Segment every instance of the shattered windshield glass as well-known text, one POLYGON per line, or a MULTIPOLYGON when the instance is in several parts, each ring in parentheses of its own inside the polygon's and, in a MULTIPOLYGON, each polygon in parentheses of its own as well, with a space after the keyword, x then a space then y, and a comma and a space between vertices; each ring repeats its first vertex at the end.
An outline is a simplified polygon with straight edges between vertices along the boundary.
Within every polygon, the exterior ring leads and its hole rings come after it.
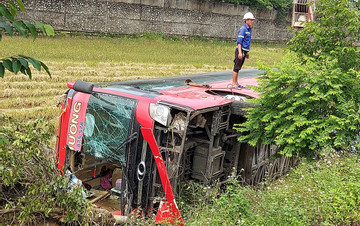
POLYGON ((88 104, 85 122, 83 150, 84 152, 107 161, 123 165, 125 165, 125 153, 126 143, 130 134, 129 133, 136 103, 136 100, 118 96, 111 95, 103 93, 95 93, 90 96, 88 104))

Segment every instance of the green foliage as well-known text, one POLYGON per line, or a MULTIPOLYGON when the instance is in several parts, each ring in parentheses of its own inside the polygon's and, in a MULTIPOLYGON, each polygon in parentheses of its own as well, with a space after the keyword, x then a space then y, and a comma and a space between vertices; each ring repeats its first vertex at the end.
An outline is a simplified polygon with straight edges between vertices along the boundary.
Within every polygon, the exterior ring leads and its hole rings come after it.
MULTIPOLYGON (((7 186, 14 186, 16 182, 22 179, 26 180, 30 177, 43 173, 41 172, 33 172, 28 175, 22 175, 23 171, 27 168, 32 161, 39 161, 38 157, 42 151, 42 145, 47 145, 52 134, 53 129, 52 126, 47 123, 40 120, 30 121, 26 123, 21 123, 17 121, 12 121, 12 119, 2 115, 1 120, 0 136, 7 142, 2 143, 0 157, 2 163, 3 169, 1 172, 1 182, 7 186)), ((33 180, 29 178, 31 182, 33 180)))
POLYGON ((360 67, 360 58, 359 49, 354 46, 355 43, 360 41, 360 2, 353 2, 351 5, 348 0, 324 0, 317 4, 316 16, 317 14, 316 22, 312 23, 308 22, 302 30, 295 30, 295 36, 289 43, 290 50, 298 54, 300 57, 305 56, 311 57, 320 64, 327 61, 337 59, 338 67, 345 71, 352 69, 359 71, 360 67))
POLYGON ((248 194, 253 212, 253 215, 245 219, 245 225, 356 225, 360 223, 359 210, 360 212, 360 185, 359 181, 360 177, 360 156, 356 154, 329 152, 323 153, 320 160, 311 162, 304 160, 284 178, 262 190, 251 190, 248 194))
POLYGON ((260 105, 251 111, 246 122, 236 128, 243 132, 252 131, 246 135, 240 137, 239 141, 247 141, 254 146, 258 143, 277 144, 281 153, 289 155, 298 152, 305 154, 327 147, 338 149, 346 149, 358 146, 360 102, 360 92, 359 73, 360 58, 359 49, 352 44, 359 39, 360 24, 359 19, 359 11, 352 7, 346 7, 347 0, 324 0, 318 7, 318 13, 320 17, 316 22, 307 24, 303 30, 297 32, 289 44, 292 53, 288 54, 282 62, 275 65, 276 70, 268 66, 261 66, 266 70, 267 74, 259 79, 259 87, 255 88, 258 92, 262 93, 261 97, 254 101, 260 105))
POLYGON ((74 222, 87 221, 86 214, 88 205, 82 196, 80 188, 77 188, 70 192, 66 189, 68 185, 68 178, 61 176, 56 168, 53 154, 48 147, 49 140, 53 135, 53 127, 47 122, 39 119, 26 122, 20 122, 3 115, 2 114, 0 122, 0 187, 2 192, 0 194, 0 210, 2 214, 0 224, 17 223, 15 222, 37 224, 36 221, 45 218, 50 218, 54 216, 64 215, 64 221, 69 222, 74 222))
POLYGON ((206 224, 211 225, 234 225, 243 223, 243 219, 252 215, 249 200, 244 196, 247 192, 247 188, 243 188, 239 185, 237 179, 231 178, 227 183, 227 184, 220 187, 220 183, 213 186, 206 186, 192 182, 183 186, 181 196, 181 201, 179 206, 186 221, 186 224, 193 225, 202 225, 206 224))
POLYGON ((249 200, 245 196, 246 192, 246 188, 241 188, 236 179, 231 179, 227 185, 224 193, 221 194, 219 198, 218 198, 213 201, 213 205, 209 205, 205 207, 205 212, 212 212, 212 218, 210 222, 211 225, 234 225, 244 223, 243 219, 252 215, 250 204, 249 200))
MULTIPOLYGON (((44 35, 50 36, 54 36, 54 30, 50 25, 42 23, 38 21, 31 22, 24 20, 16 20, 16 17, 19 12, 18 7, 21 11, 26 12, 24 5, 21 0, 17 0, 16 3, 14 1, 10 0, 7 7, 6 5, 0 3, 0 40, 1 42, 3 32, 7 33, 8 35, 13 36, 14 34, 14 30, 20 33, 24 37, 29 37, 29 33, 35 41, 38 33, 37 29, 41 30, 44 35)), ((16 74, 20 71, 22 73, 26 75, 31 79, 32 77, 31 69, 28 63, 29 61, 33 66, 33 67, 40 71, 42 66, 47 73, 51 77, 50 73, 47 66, 42 62, 33 58, 25 56, 20 55, 6 58, 0 59, 0 77, 3 78, 5 73, 5 69, 15 74, 16 74)))
POLYGON ((33 21, 33 23, 25 20, 16 20, 16 17, 19 13, 18 8, 23 12, 27 13, 24 5, 21 0, 17 0, 16 2, 9 0, 8 6, 0 3, 0 32, 1 30, 0 37, 1 41, 3 30, 11 36, 13 36, 14 29, 23 36, 28 38, 29 34, 35 39, 38 33, 36 29, 40 29, 44 35, 50 36, 54 36, 54 31, 51 25, 45 24, 38 21, 33 21))
MULTIPOLYGON (((192 210, 183 214, 186 225, 306 225, 360 225, 360 217, 358 213, 360 212, 360 156, 356 153, 352 153, 328 151, 320 153, 320 159, 317 161, 302 159, 300 163, 287 175, 266 187, 259 188, 242 187, 232 182, 226 187, 226 191, 213 198, 205 205, 195 205, 192 210)), ((203 195, 203 191, 199 190, 195 190, 193 196, 199 199, 203 195)))
POLYGON ((8 58, 0 59, 0 77, 3 78, 5 73, 5 69, 15 74, 15 75, 19 72, 20 72, 25 75, 27 75, 31 80, 32 76, 32 72, 29 63, 31 63, 33 67, 39 71, 41 71, 42 67, 51 78, 51 74, 47 66, 42 62, 34 58, 22 55, 17 55, 19 56, 13 56, 8 58))
POLYGON ((211 186, 198 183, 193 181, 189 181, 188 183, 181 183, 179 187, 179 191, 178 204, 182 215, 186 215, 195 217, 200 213, 195 207, 203 206, 212 205, 213 200, 215 200, 219 195, 219 191, 220 184, 216 183, 211 185, 211 186))

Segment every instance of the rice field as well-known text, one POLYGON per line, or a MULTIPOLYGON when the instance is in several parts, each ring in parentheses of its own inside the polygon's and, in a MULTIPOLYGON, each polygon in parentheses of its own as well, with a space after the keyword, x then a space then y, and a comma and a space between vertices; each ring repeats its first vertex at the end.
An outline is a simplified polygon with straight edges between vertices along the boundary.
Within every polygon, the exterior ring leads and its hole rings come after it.
MULTIPOLYGON (((60 95, 67 90, 66 82, 70 81, 81 80, 95 83, 128 80, 211 72, 227 70, 232 70, 235 43, 230 42, 191 40, 177 40, 165 39, 161 36, 129 37, 72 36, 60 34, 54 37, 39 37, 35 41, 21 37, 4 37, 0 42, 0 59, 9 56, 21 54, 31 56, 46 63, 52 75, 51 79, 44 71, 33 70, 33 78, 31 79, 22 74, 15 75, 8 73, 0 81, 0 113, 5 113, 13 117, 25 120, 32 118, 46 118, 56 125, 59 113, 57 105, 60 95)), ((245 64, 246 68, 254 67, 260 61, 270 64, 280 60, 284 55, 286 51, 283 45, 269 44, 270 45, 253 43, 250 58, 245 64)))

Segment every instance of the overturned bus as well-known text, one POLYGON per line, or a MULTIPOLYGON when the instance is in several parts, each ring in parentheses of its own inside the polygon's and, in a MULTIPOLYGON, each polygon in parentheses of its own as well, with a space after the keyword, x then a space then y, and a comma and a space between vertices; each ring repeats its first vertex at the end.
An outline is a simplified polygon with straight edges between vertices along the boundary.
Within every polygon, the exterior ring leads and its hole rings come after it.
MULTIPOLYGON (((246 108, 254 106, 246 100, 259 97, 252 89, 235 89, 231 87, 231 71, 186 76, 97 84, 80 81, 68 83, 69 90, 63 95, 61 113, 59 121, 57 144, 57 162, 59 170, 71 172, 77 178, 89 189, 107 191, 118 196, 107 209, 118 210, 124 217, 136 210, 140 210, 144 216, 156 215, 155 222, 184 223, 176 202, 178 183, 193 180, 206 183, 216 180, 224 180, 235 171, 240 172, 244 184, 256 184, 263 180, 265 175, 281 175, 292 165, 292 161, 285 156, 275 159, 271 158, 276 152, 275 146, 261 145, 254 148, 245 143, 240 143, 236 140, 240 135, 232 126, 245 121, 246 108)), ((240 70, 239 76, 241 85, 256 85, 256 77, 262 72, 255 69, 240 70)))

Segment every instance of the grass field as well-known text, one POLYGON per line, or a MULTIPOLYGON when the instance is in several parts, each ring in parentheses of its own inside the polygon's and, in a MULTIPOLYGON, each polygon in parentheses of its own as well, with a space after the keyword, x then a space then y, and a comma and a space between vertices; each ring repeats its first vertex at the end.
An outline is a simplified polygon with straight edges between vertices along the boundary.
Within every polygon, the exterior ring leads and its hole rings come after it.
MULTIPOLYGON (((29 79, 24 74, 13 75, 9 73, 0 81, 0 112, 4 112, 11 116, 22 119, 37 118, 45 118, 51 120, 55 125, 58 117, 58 110, 56 106, 59 96, 67 89, 66 85, 67 81, 82 80, 95 83, 102 82, 141 79, 166 76, 171 76, 227 70, 231 70, 233 65, 234 43, 210 40, 184 40, 180 39, 174 40, 155 34, 146 34, 133 37, 69 36, 60 34, 54 37, 39 37, 35 41, 21 37, 4 37, 0 42, 0 58, 21 54, 31 56, 47 64, 52 75, 50 79, 45 72, 33 70, 33 79, 29 79)), ((281 59, 285 53, 284 46, 273 44, 269 45, 253 43, 250 58, 245 64, 244 68, 256 67, 257 62, 261 61, 271 64, 281 59)))
POLYGON ((180 207, 188 225, 283 225, 360 225, 360 202, 359 198, 360 192, 360 159, 358 153, 340 152, 326 152, 317 161, 304 159, 286 175, 271 183, 266 183, 256 189, 249 187, 242 187, 235 181, 220 195, 216 189, 199 185, 188 188, 194 198, 191 203, 180 203, 180 207))

